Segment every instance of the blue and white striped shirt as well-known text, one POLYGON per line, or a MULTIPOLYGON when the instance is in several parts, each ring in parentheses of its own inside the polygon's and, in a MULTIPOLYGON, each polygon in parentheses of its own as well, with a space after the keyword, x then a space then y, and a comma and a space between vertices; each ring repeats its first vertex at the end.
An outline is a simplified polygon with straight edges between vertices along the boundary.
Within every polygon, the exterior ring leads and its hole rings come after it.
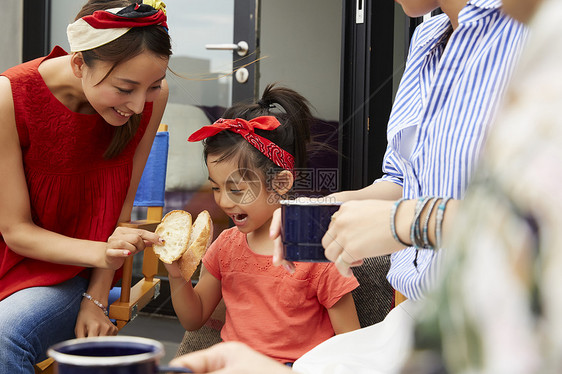
MULTIPOLYGON (((525 39, 526 29, 519 23, 506 16, 500 10, 501 0, 470 0, 459 14, 458 27, 453 33, 449 19, 444 14, 436 16, 421 24, 416 30, 412 39, 407 63, 392 110, 387 131, 388 146, 385 155, 383 169, 385 174, 380 180, 392 181, 402 186, 404 198, 416 198, 420 196, 436 196, 462 198, 478 159, 488 126, 492 121, 525 39)), ((391 255, 391 267, 387 277, 392 286, 411 299, 419 299, 434 281, 436 271, 430 271, 440 256, 440 251, 420 250, 417 260, 417 269, 414 265, 415 249, 407 248, 391 255)))

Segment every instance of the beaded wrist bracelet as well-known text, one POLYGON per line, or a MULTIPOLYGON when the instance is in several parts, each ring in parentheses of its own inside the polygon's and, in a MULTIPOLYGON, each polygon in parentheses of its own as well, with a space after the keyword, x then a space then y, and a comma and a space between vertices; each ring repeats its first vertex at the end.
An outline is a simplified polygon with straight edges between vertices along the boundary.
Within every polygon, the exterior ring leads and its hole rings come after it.
POLYGON ((398 236, 396 231, 395 220, 397 210, 401 203, 405 201, 405 198, 401 198, 395 202, 392 208, 390 216, 390 224, 391 232, 395 240, 406 247, 407 247, 411 246, 408 244, 403 242, 398 236))
POLYGON ((421 214, 425 207, 431 199, 431 197, 419 197, 415 209, 414 216, 411 227, 410 232, 410 236, 412 244, 416 249, 423 248, 424 244, 422 241, 422 237, 419 223, 420 223, 421 214))
POLYGON ((429 241, 428 234, 428 227, 430 218, 436 204, 441 198, 437 197, 433 197, 431 202, 428 208, 428 210, 425 217, 423 226, 422 231, 423 237, 422 239, 424 247, 430 249, 434 249, 434 248, 429 241))
POLYGON ((448 202, 448 201, 452 198, 448 197, 443 199, 438 208, 436 215, 436 225, 435 230, 436 244, 435 248, 439 249, 441 248, 442 234, 442 223, 445 209, 448 202))
POLYGON ((85 298, 91 301, 103 311, 106 316, 109 314, 107 309, 101 302, 94 298, 89 294, 85 292, 81 295, 85 298))

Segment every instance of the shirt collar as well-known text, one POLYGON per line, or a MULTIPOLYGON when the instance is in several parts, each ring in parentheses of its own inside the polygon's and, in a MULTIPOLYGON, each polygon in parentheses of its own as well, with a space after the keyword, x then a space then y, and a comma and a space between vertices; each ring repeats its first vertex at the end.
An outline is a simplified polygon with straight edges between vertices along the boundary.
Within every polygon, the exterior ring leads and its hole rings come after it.
POLYGON ((502 1, 500 0, 469 0, 467 3, 479 8, 488 9, 497 9, 501 7, 502 5, 502 1))
MULTIPOLYGON (((468 0, 466 5, 459 14, 459 24, 466 22, 470 22, 483 17, 490 12, 472 12, 473 8, 489 10, 495 10, 501 8, 502 4, 502 0, 468 0)), ((424 43, 420 45, 424 47, 431 43, 430 49, 434 48, 439 42, 444 35, 451 26, 449 18, 444 14, 440 14, 423 23, 436 23, 435 27, 431 27, 432 31, 430 35, 428 35, 424 43)))
POLYGON ((459 25, 466 23, 470 23, 481 19, 493 13, 502 7, 502 0, 469 0, 464 8, 460 12, 458 17, 458 21, 459 25))
POLYGON ((421 26, 425 27, 429 30, 431 30, 427 35, 426 33, 425 41, 417 45, 422 48, 426 48, 433 49, 444 36, 451 27, 450 21, 446 14, 441 14, 431 17, 429 20, 424 22, 421 26))

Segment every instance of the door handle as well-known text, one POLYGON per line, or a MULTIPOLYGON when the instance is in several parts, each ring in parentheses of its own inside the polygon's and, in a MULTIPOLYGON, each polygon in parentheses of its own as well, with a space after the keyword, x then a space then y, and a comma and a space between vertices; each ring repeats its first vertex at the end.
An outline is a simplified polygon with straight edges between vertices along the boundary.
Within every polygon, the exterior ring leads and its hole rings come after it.
POLYGON ((235 51, 237 52, 239 56, 245 56, 247 53, 249 48, 248 43, 244 41, 240 41, 239 43, 235 44, 208 44, 204 46, 208 50, 230 50, 235 51))

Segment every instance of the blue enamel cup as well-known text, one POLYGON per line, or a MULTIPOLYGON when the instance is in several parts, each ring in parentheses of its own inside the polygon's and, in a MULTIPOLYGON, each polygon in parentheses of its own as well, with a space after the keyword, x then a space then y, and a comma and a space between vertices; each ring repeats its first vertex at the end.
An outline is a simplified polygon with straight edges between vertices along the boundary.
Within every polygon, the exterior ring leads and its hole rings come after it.
POLYGON ((128 336, 106 336, 74 339, 61 342, 49 348, 47 354, 55 360, 56 371, 60 374, 151 374, 171 372, 178 372, 191 373, 189 369, 158 367, 159 360, 164 356, 164 349, 161 343, 152 339, 128 336))
POLYGON ((321 241, 328 228, 333 214, 338 210, 342 203, 328 198, 319 198, 317 199, 307 199, 285 200, 281 200, 282 230, 282 237, 284 249, 284 259, 296 262, 326 262, 330 261, 325 257, 321 241))

